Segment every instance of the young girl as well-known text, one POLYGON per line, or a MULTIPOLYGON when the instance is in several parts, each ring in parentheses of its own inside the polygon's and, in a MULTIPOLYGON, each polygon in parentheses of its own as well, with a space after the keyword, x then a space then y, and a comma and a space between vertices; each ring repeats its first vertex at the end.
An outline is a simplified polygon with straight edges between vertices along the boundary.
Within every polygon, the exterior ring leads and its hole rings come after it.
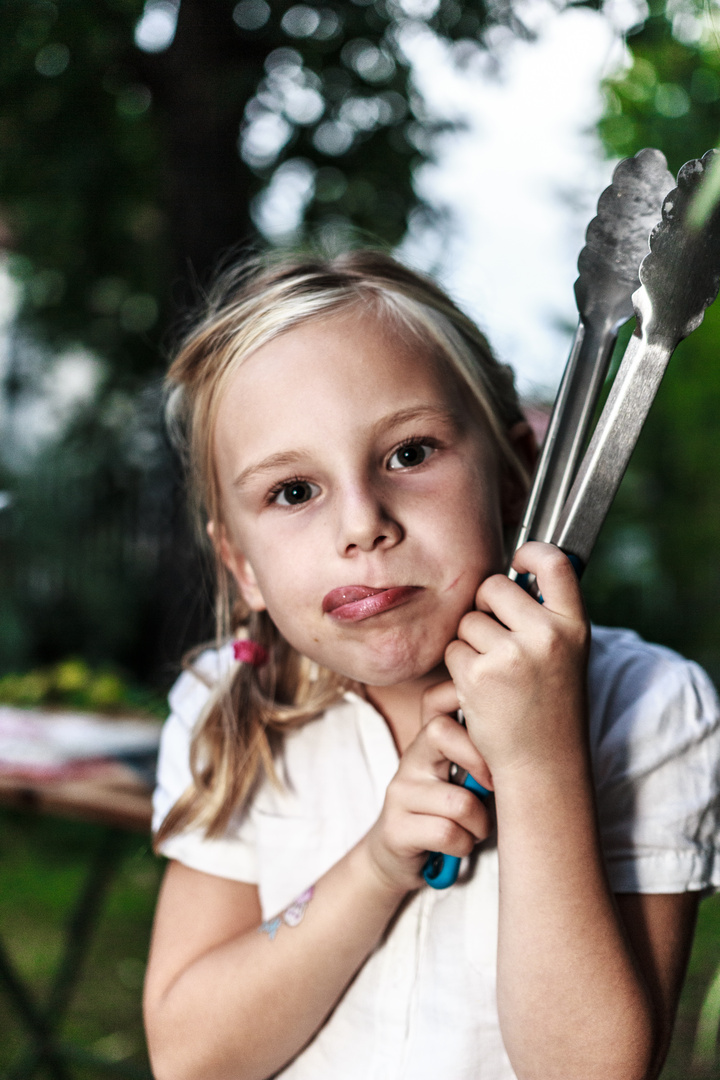
POLYGON ((225 279, 169 369, 174 421, 186 437, 191 480, 218 563, 218 648, 202 653, 174 687, 160 760, 155 822, 158 850, 171 859, 159 901, 146 989, 148 1042, 157 1080, 424 1080, 557 1080, 641 1080, 657 1076, 668 1043, 700 896, 720 883, 716 849, 720 728, 715 693, 698 667, 625 631, 589 629, 574 572, 562 552, 531 542, 515 556, 514 567, 537 575, 544 606, 503 575, 507 542, 518 522, 535 450, 507 369, 496 363, 483 336, 435 286, 381 254, 364 252, 327 262, 290 260, 225 279), (444 892, 425 887, 421 874, 430 850, 463 857, 459 882, 444 892), (485 803, 450 780, 452 762, 468 771, 495 796, 485 803))

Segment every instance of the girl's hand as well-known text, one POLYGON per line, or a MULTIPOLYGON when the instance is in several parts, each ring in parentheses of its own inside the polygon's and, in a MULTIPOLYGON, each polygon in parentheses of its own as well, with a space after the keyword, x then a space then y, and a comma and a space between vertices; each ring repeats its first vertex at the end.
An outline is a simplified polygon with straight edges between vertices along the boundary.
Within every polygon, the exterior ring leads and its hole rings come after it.
POLYGON ((484 580, 476 595, 477 610, 464 615, 458 629, 458 639, 448 645, 444 660, 453 679, 472 741, 484 757, 497 785, 503 772, 561 767, 566 755, 584 751, 585 729, 585 675, 589 642, 589 626, 575 572, 566 556, 553 545, 531 542, 519 549, 512 564, 517 571, 534 573, 544 601, 542 605, 503 575, 494 575, 484 580))
POLYGON ((450 764, 454 762, 466 769, 482 783, 489 787, 489 776, 484 762, 465 730, 448 712, 458 709, 457 697, 452 683, 448 682, 432 688, 423 697, 423 728, 403 754, 396 774, 388 787, 381 816, 365 838, 370 858, 384 884, 402 894, 419 887, 428 851, 439 851, 460 857, 470 854, 476 842, 486 838, 492 828, 487 809, 473 793, 448 781, 450 764))

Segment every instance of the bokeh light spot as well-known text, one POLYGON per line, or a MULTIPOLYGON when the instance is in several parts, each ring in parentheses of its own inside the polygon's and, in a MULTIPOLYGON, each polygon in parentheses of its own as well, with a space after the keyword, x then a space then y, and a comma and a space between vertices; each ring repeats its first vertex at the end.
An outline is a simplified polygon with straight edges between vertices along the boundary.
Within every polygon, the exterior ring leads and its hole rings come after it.
POLYGON ((690 108, 690 99, 686 91, 679 85, 672 83, 663 83, 657 87, 654 101, 657 112, 668 118, 678 118, 687 114, 690 108))
POLYGON ((235 23, 241 29, 251 31, 260 29, 268 22, 271 12, 270 5, 263 0, 243 0, 234 7, 232 16, 235 23))
POLYGON ((176 31, 179 8, 179 0, 148 0, 144 8, 143 13, 135 28, 134 40, 138 48, 145 52, 156 53, 166 50, 172 43, 176 31))
POLYGON ((132 84, 120 89, 116 101, 116 106, 118 114, 125 117, 132 118, 139 116, 147 111, 152 101, 151 92, 147 86, 140 84, 132 84))
POLYGON ((57 77, 67 69, 70 61, 70 50, 66 45, 59 43, 50 43, 39 50, 35 58, 35 68, 38 73, 47 78, 57 77))
POLYGON ((294 37, 303 38, 312 36, 320 26, 321 16, 317 10, 301 3, 288 9, 281 20, 281 26, 284 32, 294 37))

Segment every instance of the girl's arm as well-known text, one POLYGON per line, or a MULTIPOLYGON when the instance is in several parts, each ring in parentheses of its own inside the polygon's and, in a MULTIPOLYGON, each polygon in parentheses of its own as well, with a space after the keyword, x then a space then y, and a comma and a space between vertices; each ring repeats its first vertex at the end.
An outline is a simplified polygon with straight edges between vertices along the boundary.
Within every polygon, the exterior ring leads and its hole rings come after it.
POLYGON ((440 716, 426 727, 402 757, 398 772, 389 787, 381 816, 365 838, 315 884, 311 899, 262 925, 257 889, 252 885, 227 880, 171 863, 159 898, 145 992, 146 1026, 156 1080, 263 1080, 294 1057, 320 1028, 359 968, 377 944, 405 896, 420 885, 419 874, 428 848, 462 856, 489 833, 489 820, 484 807, 471 793, 444 783, 451 759, 480 775, 484 766, 467 733, 453 720, 440 716))
POLYGON ((653 1004, 657 1027, 656 1052, 649 1075, 653 1078, 659 1075, 669 1047, 679 999, 691 950, 700 896, 697 891, 675 894, 616 894, 615 898, 622 923, 634 955, 637 960, 653 1004))
POLYGON ((299 923, 260 930, 262 920, 256 886, 224 879, 171 863, 166 874, 157 909, 145 994, 145 1013, 150 1055, 156 1080, 257 1080, 270 1076, 295 1055, 319 1027, 360 965, 376 944, 403 896, 379 883, 359 846, 319 881, 299 923))
POLYGON ((589 632, 575 575, 564 555, 547 545, 527 544, 515 559, 516 569, 536 573, 545 604, 541 606, 500 575, 487 579, 478 591, 477 609, 461 621, 457 640, 448 647, 445 659, 456 686, 438 687, 427 696, 438 713, 462 706, 471 738, 487 762, 495 789, 500 873, 500 910, 498 963, 498 1002, 502 1035, 519 1080, 607 1080, 645 1080, 655 1077, 686 954, 693 913, 686 902, 682 929, 669 949, 659 947, 657 928, 661 915, 675 918, 684 902, 645 903, 645 949, 636 901, 621 901, 625 922, 610 891, 601 858, 587 741, 585 674, 589 632))

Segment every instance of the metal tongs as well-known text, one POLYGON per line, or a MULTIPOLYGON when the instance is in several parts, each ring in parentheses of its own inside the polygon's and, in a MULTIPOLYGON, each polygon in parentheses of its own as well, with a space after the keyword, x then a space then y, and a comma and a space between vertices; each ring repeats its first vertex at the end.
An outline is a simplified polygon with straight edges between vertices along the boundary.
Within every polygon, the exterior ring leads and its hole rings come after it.
POLYGON ((688 214, 699 187, 718 152, 712 149, 701 158, 686 163, 678 173, 677 187, 666 196, 662 208, 662 218, 649 235, 649 251, 638 269, 641 286, 632 296, 636 324, 604 408, 550 539, 573 558, 579 574, 585 568, 603 523, 614 498, 675 347, 702 323, 706 309, 716 298, 720 285, 720 208, 699 228, 689 223, 688 214))
MULTIPOLYGON (((580 275, 574 287, 581 319, 553 411, 514 550, 530 538, 556 543, 571 559, 579 576, 584 570, 675 347, 701 323, 720 286, 720 207, 700 229, 688 222, 688 212, 697 190, 718 151, 710 151, 701 159, 690 161, 680 170, 674 190, 663 154, 650 148, 617 165, 611 186, 602 193, 578 263, 580 275), (584 457, 578 465, 608 368, 619 327, 635 313, 636 325, 584 457)), ((424 869, 424 879, 435 888, 445 888, 456 880, 460 859, 431 852, 424 869)), ((451 780, 483 795, 488 793, 465 771, 451 765, 451 780)))
POLYGON ((530 538, 549 542, 572 484, 609 367, 619 328, 633 316, 633 294, 640 285, 638 269, 648 250, 648 235, 659 219, 664 198, 674 185, 664 155, 656 149, 643 149, 635 157, 621 161, 614 170, 612 183, 598 199, 597 214, 587 227, 586 242, 578 258, 579 275, 574 285, 579 321, 569 358, 561 381, 514 549, 530 538))

